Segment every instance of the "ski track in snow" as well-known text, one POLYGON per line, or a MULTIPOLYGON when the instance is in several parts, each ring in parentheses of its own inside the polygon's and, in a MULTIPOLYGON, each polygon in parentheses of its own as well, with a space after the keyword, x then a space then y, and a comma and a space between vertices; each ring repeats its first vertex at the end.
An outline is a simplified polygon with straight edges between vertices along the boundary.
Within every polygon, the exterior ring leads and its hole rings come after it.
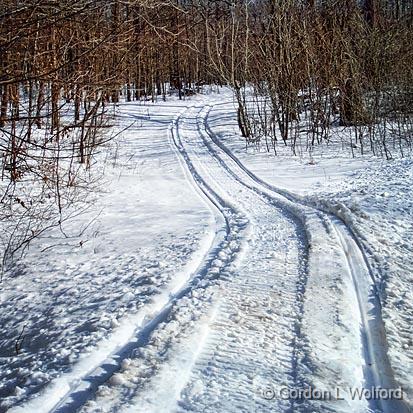
MULTIPOLYGON (((313 332, 305 324, 311 320, 312 311, 321 311, 316 297, 308 299, 307 288, 317 290, 309 282, 319 268, 313 266, 315 254, 328 251, 332 242, 344 270, 343 293, 352 298, 349 305, 357 308, 341 307, 344 327, 330 333, 339 337, 341 332, 349 330, 349 343, 360 346, 351 358, 343 384, 397 388, 387 353, 387 347, 380 306, 363 249, 350 229, 338 218, 308 205, 304 199, 266 183, 247 169, 215 136, 208 123, 208 116, 214 105, 198 104, 184 109, 172 122, 168 132, 171 143, 192 186, 210 204, 216 219, 216 229, 208 244, 198 253, 180 276, 180 283, 163 294, 141 314, 134 318, 117 340, 107 343, 90 356, 83 367, 81 363, 49 385, 44 392, 22 406, 10 410, 17 412, 123 411, 153 413, 178 411, 209 412, 298 412, 317 411, 358 412, 372 410, 387 413, 404 413, 410 410, 403 402, 326 401, 321 402, 284 400, 274 396, 280 387, 301 388, 311 382, 314 371, 320 365, 328 364, 332 348, 327 345, 327 354, 323 354, 322 331, 313 332), (317 360, 312 360, 314 350, 318 350, 317 360)), ((338 343, 336 348, 338 357, 346 353, 346 345, 338 343)), ((341 379, 339 370, 332 368, 331 379, 341 379)))

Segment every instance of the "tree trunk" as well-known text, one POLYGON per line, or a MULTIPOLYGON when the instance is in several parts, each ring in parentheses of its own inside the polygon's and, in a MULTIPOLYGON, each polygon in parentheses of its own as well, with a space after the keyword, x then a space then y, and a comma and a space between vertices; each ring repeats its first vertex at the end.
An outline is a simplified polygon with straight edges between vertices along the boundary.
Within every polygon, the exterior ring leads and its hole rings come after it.
POLYGON ((0 127, 4 127, 6 123, 7 117, 7 111, 9 96, 9 86, 5 84, 2 88, 1 106, 0 115, 0 127))

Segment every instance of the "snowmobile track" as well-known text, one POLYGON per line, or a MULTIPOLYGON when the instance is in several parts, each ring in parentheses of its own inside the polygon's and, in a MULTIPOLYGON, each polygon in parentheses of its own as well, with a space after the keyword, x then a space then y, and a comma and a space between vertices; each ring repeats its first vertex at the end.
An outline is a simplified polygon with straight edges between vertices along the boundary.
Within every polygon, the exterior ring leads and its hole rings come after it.
MULTIPOLYGON (((148 344, 151 336, 161 323, 166 323, 181 299, 190 297, 192 291, 206 284, 218 283, 225 291, 205 344, 193 366, 189 381, 182 391, 176 407, 180 410, 211 412, 220 411, 295 411, 295 400, 275 400, 265 394, 268 385, 287 385, 292 388, 304 387, 299 371, 299 356, 304 350, 304 337, 301 330, 307 280, 311 275, 307 266, 310 252, 303 214, 309 214, 331 224, 346 260, 348 272, 352 280, 362 323, 360 335, 363 351, 365 387, 397 388, 387 353, 387 344, 380 301, 376 292, 371 270, 362 244, 348 226, 339 218, 308 203, 305 199, 266 183, 249 170, 215 135, 207 120, 214 105, 188 106, 173 120, 168 131, 168 136, 188 180, 194 188, 211 207, 216 219, 217 227, 213 240, 195 270, 187 273, 183 284, 162 297, 156 308, 144 315, 124 341, 108 348, 97 357, 91 352, 92 362, 86 363, 87 368, 77 368, 57 379, 64 382, 65 386, 49 384, 41 394, 22 406, 24 411, 74 412, 94 397, 99 386, 106 383, 120 368, 123 361, 148 344), (212 387, 218 385, 223 398, 216 400, 207 392, 202 396, 192 397, 195 385, 201 381, 212 387), (248 262, 242 262, 240 250, 250 254, 248 262), (220 272, 215 269, 216 261, 220 261, 220 272)), ((406 413, 411 411, 404 401, 371 401, 369 407, 384 413, 406 413)))
MULTIPOLYGON (((215 209, 215 215, 221 215, 222 219, 215 217, 217 221, 223 221, 216 231, 214 239, 195 271, 187 274, 187 279, 183 286, 176 291, 171 291, 159 310, 142 316, 142 322, 136 326, 135 330, 128 340, 115 348, 109 348, 103 356, 101 355, 93 365, 93 361, 86 365, 92 364, 94 368, 81 369, 75 372, 68 372, 57 378, 59 382, 65 381, 63 386, 52 382, 37 396, 31 399, 21 407, 17 407, 16 411, 44 411, 60 413, 77 411, 89 400, 93 397, 99 386, 107 382, 120 368, 122 361, 132 356, 137 349, 145 346, 148 342, 152 333, 161 323, 165 322, 177 302, 181 299, 190 295, 191 291, 197 288, 202 288, 201 282, 206 279, 211 281, 220 276, 209 270, 214 267, 214 261, 219 258, 223 263, 221 269, 223 270, 234 261, 239 249, 239 239, 247 224, 245 218, 232 206, 219 197, 202 179, 193 168, 189 159, 185 157, 185 153, 176 138, 176 130, 180 115, 173 122, 168 130, 168 134, 172 146, 176 148, 182 161, 184 170, 191 171, 187 176, 194 187, 215 209)), ((93 359, 93 352, 89 355, 93 359)))
MULTIPOLYGON (((320 209, 309 203, 303 198, 269 184, 262 180, 247 168, 217 137, 209 126, 208 119, 213 106, 228 104, 223 102, 218 104, 209 106, 209 110, 203 120, 203 126, 209 139, 213 142, 218 150, 212 149, 208 141, 204 140, 206 146, 211 151, 213 156, 217 157, 225 167, 230 168, 221 155, 227 156, 231 162, 260 186, 271 191, 276 194, 283 197, 294 204, 315 210, 329 220, 333 226, 341 245, 348 264, 348 270, 353 281, 358 303, 362 324, 361 337, 365 360, 364 373, 366 387, 393 389, 398 388, 387 353, 388 348, 384 324, 381 315, 381 304, 377 293, 373 274, 363 246, 352 230, 343 220, 336 216, 320 209)), ((379 400, 370 402, 370 407, 385 413, 409 413, 412 409, 402 400, 379 400)))
POLYGON ((218 191, 233 199, 249 219, 252 229, 252 248, 248 252, 248 261, 237 270, 237 274, 229 279, 222 279, 220 284, 226 293, 204 349, 195 365, 190 382, 182 393, 179 406, 197 411, 228 411, 237 407, 239 411, 271 411, 276 407, 282 411, 293 411, 294 401, 283 401, 266 398, 264 393, 267 386, 289 383, 290 387, 301 387, 297 370, 297 352, 301 347, 303 338, 300 331, 302 308, 307 273, 306 266, 308 248, 304 229, 295 214, 276 198, 261 191, 242 180, 215 157, 204 157, 205 145, 198 145, 199 137, 205 142, 202 120, 205 106, 193 107, 194 114, 180 122, 181 128, 177 133, 178 145, 191 163, 191 168, 201 172, 218 191), (217 401, 210 399, 208 392, 191 406, 186 406, 186 400, 191 398, 191 388, 195 382, 204 382, 208 386, 215 386, 215 382, 219 383, 220 390, 227 396, 217 401))

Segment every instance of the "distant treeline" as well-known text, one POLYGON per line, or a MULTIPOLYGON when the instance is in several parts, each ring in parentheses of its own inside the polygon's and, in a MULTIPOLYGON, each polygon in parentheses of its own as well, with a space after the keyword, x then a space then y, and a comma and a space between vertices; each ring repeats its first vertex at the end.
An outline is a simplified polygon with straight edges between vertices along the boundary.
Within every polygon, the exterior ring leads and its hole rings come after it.
POLYGON ((268 150, 275 150, 279 141, 295 150, 298 142, 305 142, 308 148, 330 140, 335 125, 353 129, 354 147, 390 158, 395 151, 404 154, 411 151, 413 96, 413 6, 411 0, 187 0, 1 0, 0 7, 0 139, 2 193, 0 197, 0 219, 28 218, 24 240, 34 237, 40 232, 29 223, 37 220, 28 211, 30 197, 16 190, 24 188, 24 182, 41 181, 43 190, 39 203, 54 198, 60 214, 71 198, 62 194, 63 188, 75 188, 78 184, 79 164, 88 168, 94 149, 106 141, 102 134, 108 128, 108 107, 121 99, 132 100, 165 98, 171 92, 182 98, 200 91, 205 84, 227 85, 233 89, 237 104, 238 125, 247 143, 258 145, 265 143, 268 150))
POLYGON ((80 122, 83 108, 118 101, 121 92, 127 100, 165 96, 172 87, 181 96, 196 92, 204 84, 218 83, 233 86, 239 102, 239 123, 244 136, 253 139, 254 127, 250 123, 241 92, 248 83, 258 94, 269 98, 273 118, 261 133, 272 134, 271 127, 277 126, 284 140, 288 140, 290 123, 296 120, 301 110, 303 92, 312 102, 312 117, 317 117, 319 122, 327 122, 329 115, 323 108, 328 100, 328 111, 339 111, 342 124, 350 124, 373 121, 376 115, 405 112, 411 108, 412 63, 412 3, 408 0, 301 0, 213 0, 209 1, 137 0, 14 1, 4 0, 0 6, 0 78, 1 100, 0 128, 11 122, 27 120, 28 141, 34 124, 38 129, 49 117, 51 130, 58 131, 62 100, 73 103, 75 121, 80 122))

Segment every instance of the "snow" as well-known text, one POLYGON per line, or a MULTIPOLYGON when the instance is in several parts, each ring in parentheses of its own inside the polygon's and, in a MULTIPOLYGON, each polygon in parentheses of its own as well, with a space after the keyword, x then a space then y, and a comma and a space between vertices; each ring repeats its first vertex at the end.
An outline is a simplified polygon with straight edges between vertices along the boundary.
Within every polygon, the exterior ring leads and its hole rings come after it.
POLYGON ((349 412, 376 411, 400 413, 408 411, 407 403, 413 402, 412 260, 413 210, 411 191, 413 162, 405 158, 387 162, 368 155, 352 159, 351 149, 333 141, 295 157, 281 144, 277 146, 278 157, 259 148, 247 148, 239 135, 232 95, 224 88, 217 94, 206 93, 180 102, 174 98, 158 103, 122 103, 119 107, 119 129, 129 126, 109 149, 96 158, 96 166, 103 174, 98 202, 84 215, 64 224, 65 233, 82 235, 66 239, 54 229, 33 243, 27 255, 7 274, 1 286, 0 353, 0 411, 49 412, 163 412, 310 411, 349 412), (278 396, 284 385, 292 389, 311 387, 322 390, 373 386, 404 387, 406 402, 353 400, 346 391, 343 400, 286 400, 278 396), (20 354, 15 355, 15 343, 23 329, 20 354))
MULTIPOLYGON (((230 149, 253 173, 268 183, 297 195, 308 203, 340 217, 354 233, 361 244, 370 264, 375 286, 379 293, 387 342, 389 346, 388 353, 397 383, 403 388, 405 397, 411 402, 413 401, 412 382, 413 373, 412 354, 413 331, 411 327, 412 306, 413 298, 410 286, 412 281, 412 250, 410 241, 413 229, 411 187, 413 171, 413 162, 409 159, 398 159, 387 161, 370 156, 359 156, 354 159, 350 156, 351 150, 343 151, 341 144, 317 147, 311 155, 303 153, 298 157, 292 156, 289 149, 280 144, 277 148, 278 156, 266 152, 261 148, 246 148, 237 130, 233 105, 229 100, 213 107, 208 119, 212 129, 224 145, 230 149)), ((327 257, 328 253, 321 255, 327 257)))
MULTIPOLYGON (((117 144, 116 159, 112 156, 101 166, 105 168, 104 190, 96 207, 89 215, 69 224, 64 232, 75 233, 83 224, 95 219, 85 235, 69 241, 61 239, 58 246, 42 253, 59 235, 57 231, 33 244, 28 254, 5 278, 1 288, 2 299, 1 342, 1 397, 3 409, 37 392, 48 382, 74 366, 73 378, 86 373, 131 336, 145 317, 150 317, 185 281, 185 277, 209 247, 214 234, 214 215, 208 205, 186 183, 185 176, 168 143, 167 135, 168 121, 162 122, 164 108, 123 104, 120 128, 143 113, 151 112, 151 123, 143 128, 129 128, 117 144), (21 352, 17 357, 14 353, 14 344, 24 325, 26 328, 21 352), (13 391, 17 385, 23 391, 13 391)), ((58 391, 49 391, 48 395, 54 394, 56 400, 72 385, 70 374, 56 385, 58 391)))

